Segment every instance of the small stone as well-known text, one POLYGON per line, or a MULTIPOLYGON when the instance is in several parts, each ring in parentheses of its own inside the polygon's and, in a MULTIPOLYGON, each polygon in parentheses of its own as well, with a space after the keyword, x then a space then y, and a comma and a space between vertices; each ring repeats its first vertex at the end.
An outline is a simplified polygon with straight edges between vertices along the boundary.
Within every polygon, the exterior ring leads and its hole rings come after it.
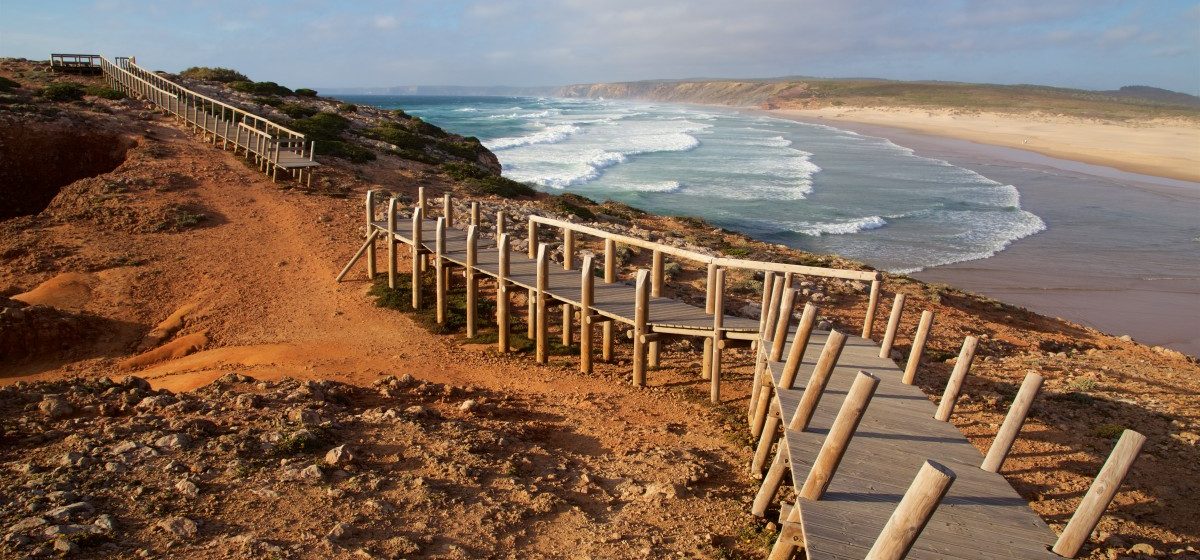
POLYGON ((406 408, 404 411, 407 415, 419 417, 427 415, 428 411, 423 407, 419 405, 414 405, 406 408))
POLYGON ((259 408, 262 399, 256 394, 242 394, 237 396, 234 402, 236 408, 243 409, 248 409, 259 408))
POLYGON ((1127 342, 1132 342, 1133 338, 1129 335, 1123 335, 1117 338, 1122 341, 1127 342))
POLYGON ((48 522, 44 518, 35 516, 25 518, 19 521, 15 524, 9 527, 9 532, 22 532, 44 526, 48 522))
POLYGON ((190 444, 190 440, 187 435, 179 433, 174 433, 159 438, 154 442, 157 447, 169 449, 184 449, 190 444))
POLYGON ((325 462, 330 465, 343 465, 348 464, 354 461, 354 456, 345 444, 329 450, 325 456, 325 462))
POLYGON ((1156 552, 1155 548, 1151 545, 1147 543, 1138 543, 1128 549, 1128 552, 1136 554, 1141 554, 1149 556, 1154 556, 1156 552))
POLYGON ((116 474, 120 474, 124 473, 128 470, 123 464, 115 462, 106 462, 104 466, 105 470, 112 473, 116 474))
POLYGON ((478 407, 478 402, 472 399, 469 399, 464 401, 459 405, 459 409, 465 412, 469 412, 473 410, 478 407))
POLYGON ((302 478, 314 480, 319 480, 323 479, 323 472, 318 465, 311 465, 300 471, 300 475, 302 478))
POLYGON ((315 410, 303 408, 294 408, 289 411, 287 417, 289 421, 306 426, 311 426, 320 425, 321 421, 320 415, 315 410))
POLYGON ((199 489, 195 483, 185 478, 180 480, 175 484, 175 488, 179 493, 189 497, 196 497, 199 493, 199 489))
POLYGON ((116 525, 115 518, 108 514, 100 514, 94 522, 94 525, 106 532, 116 532, 116 525))
POLYGON ((110 449, 110 453, 117 455, 125 454, 138 448, 140 446, 136 442, 130 441, 124 441, 115 445, 110 449))
POLYGON ((348 535, 352 528, 348 525, 344 523, 338 523, 325 535, 331 540, 338 540, 348 535))
POLYGON ((198 530, 197 524, 193 521, 185 517, 170 517, 161 521, 157 525, 158 528, 177 537, 188 539, 192 538, 197 534, 198 530))
POLYGON ((93 512, 94 508, 90 503, 81 501, 73 503, 53 509, 46 514, 55 519, 65 520, 77 515, 85 514, 89 514, 93 512))
POLYGON ((53 541, 53 549, 57 552, 65 554, 70 554, 78 552, 79 548, 78 545, 65 537, 60 536, 53 541))
POLYGON ((816 329, 820 331, 828 331, 832 330, 833 326, 831 322, 826 320, 823 320, 818 322, 816 329))
POLYGON ((68 416, 74 412, 74 409, 64 397, 57 395, 48 395, 43 398, 38 407, 40 411, 50 418, 55 419, 68 416))

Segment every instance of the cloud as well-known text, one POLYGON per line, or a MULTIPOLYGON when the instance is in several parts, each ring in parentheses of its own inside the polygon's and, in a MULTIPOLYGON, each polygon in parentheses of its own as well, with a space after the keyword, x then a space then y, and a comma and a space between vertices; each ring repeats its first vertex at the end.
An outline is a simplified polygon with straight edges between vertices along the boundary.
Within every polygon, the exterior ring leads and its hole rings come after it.
POLYGON ((387 30, 396 28, 399 24, 399 20, 395 16, 389 15, 377 15, 372 20, 372 26, 378 29, 382 29, 387 30))

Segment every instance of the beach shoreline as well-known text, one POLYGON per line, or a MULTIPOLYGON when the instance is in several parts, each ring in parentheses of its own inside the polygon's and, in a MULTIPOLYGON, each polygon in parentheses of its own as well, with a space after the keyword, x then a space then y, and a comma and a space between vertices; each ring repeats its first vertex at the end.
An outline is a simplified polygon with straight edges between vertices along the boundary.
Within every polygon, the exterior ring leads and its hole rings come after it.
POLYGON ((1021 196, 1021 207, 1043 218, 1048 230, 1017 241, 988 258, 934 267, 910 275, 923 281, 943 283, 1093 327, 1117 335, 1128 335, 1142 342, 1200 356, 1200 237, 1200 183, 1130 172, 1086 162, 1053 157, 1028 150, 960 138, 954 130, 939 134, 910 128, 822 117, 814 112, 768 110, 760 113, 790 120, 828 126, 889 140, 914 151, 915 155, 940 159, 978 172, 994 180, 1015 185, 1021 196))
POLYGON ((1054 158, 1114 168, 1133 173, 1200 183, 1200 125, 1180 119, 1159 119, 1137 123, 1083 119, 1063 116, 1034 114, 1018 116, 1009 114, 941 109, 850 107, 829 107, 817 109, 769 109, 767 113, 799 121, 850 123, 891 127, 914 132, 1030 151, 1054 158))

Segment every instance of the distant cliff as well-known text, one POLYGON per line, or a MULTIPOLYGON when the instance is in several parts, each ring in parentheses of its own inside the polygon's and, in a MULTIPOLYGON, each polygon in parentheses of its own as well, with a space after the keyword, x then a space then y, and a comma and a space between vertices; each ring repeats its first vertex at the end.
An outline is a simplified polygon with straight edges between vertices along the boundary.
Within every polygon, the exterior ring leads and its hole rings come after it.
POLYGON ((1122 120, 1163 117, 1197 118, 1200 114, 1200 97, 1143 86, 1129 86, 1113 91, 1094 91, 1031 85, 1006 85, 947 82, 908 82, 871 79, 831 79, 790 77, 764 80, 661 80, 570 85, 559 88, 556 94, 561 97, 627 99, 723 105, 772 109, 812 109, 833 106, 860 107, 900 107, 941 108, 1012 113, 1027 113, 1032 110, 1082 117, 1122 120))

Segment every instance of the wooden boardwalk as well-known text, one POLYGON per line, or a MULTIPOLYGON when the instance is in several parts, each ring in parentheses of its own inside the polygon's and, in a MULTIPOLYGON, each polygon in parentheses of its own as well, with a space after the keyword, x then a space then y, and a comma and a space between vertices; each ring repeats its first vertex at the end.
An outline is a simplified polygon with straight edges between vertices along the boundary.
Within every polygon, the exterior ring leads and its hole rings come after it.
POLYGON ((99 55, 53 55, 62 58, 64 65, 94 64, 103 74, 109 86, 146 100, 167 113, 176 117, 216 145, 242 152, 246 157, 254 160, 262 171, 277 181, 279 169, 311 185, 312 170, 320 165, 315 159, 315 142, 306 139, 304 135, 249 112, 191 90, 137 65, 130 57, 117 57, 113 62, 99 55))
MULTIPOLYGON (((825 493, 821 500, 800 499, 798 516, 803 529, 804 547, 810 559, 863 559, 902 498, 912 478, 926 460, 934 459, 952 470, 958 476, 908 554, 908 558, 984 560, 1061 558, 1049 550, 1057 537, 1000 474, 979 469, 983 456, 954 425, 934 419, 936 407, 918 386, 901 383, 902 371, 892 360, 878 357, 879 347, 872 341, 850 336, 806 431, 785 430, 794 486, 801 489, 858 372, 867 371, 881 380, 825 493)), ((785 426, 791 423, 804 389, 779 389, 777 401, 772 404, 785 426)), ((809 342, 798 379, 808 378, 829 335, 817 331, 809 342)), ((777 387, 783 372, 783 362, 769 362, 768 369, 777 387)))

